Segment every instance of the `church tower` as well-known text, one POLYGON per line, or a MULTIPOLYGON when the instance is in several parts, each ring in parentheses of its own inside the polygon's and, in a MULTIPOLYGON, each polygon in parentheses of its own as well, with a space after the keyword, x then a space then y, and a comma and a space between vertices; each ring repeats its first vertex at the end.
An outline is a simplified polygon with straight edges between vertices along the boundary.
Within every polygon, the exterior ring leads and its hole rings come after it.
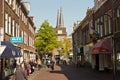
POLYGON ((58 9, 57 17, 57 21, 56 28, 60 27, 64 27, 64 22, 63 18, 62 9, 61 7, 59 11, 58 9))
POLYGON ((55 30, 58 37, 58 41, 63 41, 63 39, 67 37, 66 27, 65 29, 64 24, 64 23, 62 11, 62 8, 60 8, 57 13, 57 21, 55 30))
MULTIPOLYGON (((66 29, 64 26, 63 14, 62 13, 62 8, 60 8, 59 10, 58 8, 57 17, 56 27, 54 28, 58 38, 58 41, 62 41, 61 42, 65 39, 67 38, 67 34, 66 29)), ((54 60, 58 61, 59 59, 60 61, 61 48, 56 48, 58 49, 54 49, 53 52, 54 60)))

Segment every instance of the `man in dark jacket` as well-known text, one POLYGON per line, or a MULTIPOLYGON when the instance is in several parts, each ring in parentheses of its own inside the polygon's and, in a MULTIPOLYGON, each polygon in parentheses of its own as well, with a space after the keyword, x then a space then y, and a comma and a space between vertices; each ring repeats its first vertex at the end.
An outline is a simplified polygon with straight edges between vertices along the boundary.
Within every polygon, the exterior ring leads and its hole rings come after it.
POLYGON ((52 59, 50 63, 51 67, 52 72, 54 69, 54 61, 52 59))

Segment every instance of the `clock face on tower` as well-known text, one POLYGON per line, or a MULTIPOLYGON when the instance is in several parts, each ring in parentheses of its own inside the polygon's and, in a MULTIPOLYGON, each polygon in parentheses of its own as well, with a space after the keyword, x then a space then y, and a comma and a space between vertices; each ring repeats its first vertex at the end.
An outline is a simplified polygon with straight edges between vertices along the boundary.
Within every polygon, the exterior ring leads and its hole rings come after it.
POLYGON ((58 34, 62 34, 62 30, 58 30, 57 32, 58 34))

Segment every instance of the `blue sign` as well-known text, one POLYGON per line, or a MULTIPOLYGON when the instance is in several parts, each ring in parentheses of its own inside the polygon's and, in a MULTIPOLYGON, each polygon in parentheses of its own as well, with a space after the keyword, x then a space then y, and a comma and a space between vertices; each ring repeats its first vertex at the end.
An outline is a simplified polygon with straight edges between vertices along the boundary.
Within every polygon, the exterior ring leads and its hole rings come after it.
POLYGON ((22 43, 23 42, 23 38, 21 37, 10 37, 10 42, 13 43, 22 43))

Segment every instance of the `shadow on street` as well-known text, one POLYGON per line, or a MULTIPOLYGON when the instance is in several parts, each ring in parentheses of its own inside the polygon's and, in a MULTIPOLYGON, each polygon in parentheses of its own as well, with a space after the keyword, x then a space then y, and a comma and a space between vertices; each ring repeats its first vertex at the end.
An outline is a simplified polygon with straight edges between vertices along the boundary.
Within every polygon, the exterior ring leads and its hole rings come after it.
MULTIPOLYGON (((69 80, 115 80, 113 79, 113 75, 112 71, 104 72, 106 71, 98 71, 91 69, 93 68, 90 68, 86 67, 88 68, 84 67, 77 68, 73 65, 67 65, 59 64, 61 65, 56 65, 58 66, 62 69, 60 70, 58 70, 50 71, 50 73, 64 74, 68 79, 69 80)), ((120 80, 120 73, 117 73, 116 80, 120 80)))

